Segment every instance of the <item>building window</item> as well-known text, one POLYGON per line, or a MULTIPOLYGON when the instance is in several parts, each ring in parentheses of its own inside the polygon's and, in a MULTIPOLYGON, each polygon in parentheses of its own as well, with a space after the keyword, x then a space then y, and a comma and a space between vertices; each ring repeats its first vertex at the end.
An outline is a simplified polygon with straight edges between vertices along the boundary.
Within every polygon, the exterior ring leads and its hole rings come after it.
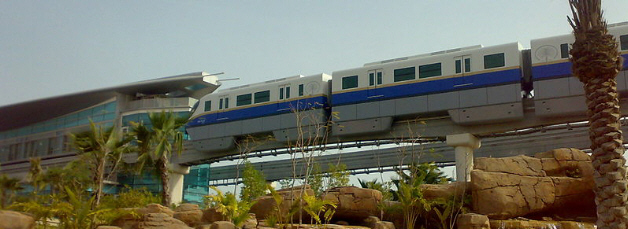
POLYGON ((301 83, 298 87, 298 93, 299 95, 297 96, 303 96, 304 94, 304 85, 302 84, 301 83))
POLYGON ((433 64, 423 65, 419 66, 419 78, 425 78, 437 76, 441 76, 442 74, 441 67, 441 63, 437 63, 433 64))
POLYGON ((561 58, 569 58, 569 48, 567 43, 565 43, 560 45, 561 54, 561 58))
POLYGON ((262 91, 254 93, 254 103, 259 103, 266 102, 270 101, 270 91, 268 90, 264 91, 262 91))
POLYGON ((621 50, 628 50, 628 35, 624 35, 620 36, 620 44, 621 50))
POLYGON ((211 109, 211 101, 209 100, 210 101, 205 101, 204 107, 204 111, 210 111, 211 109))
POLYGON ((415 79, 415 67, 408 67, 410 68, 395 69, 394 72, 394 82, 398 82, 402 81, 411 80, 415 79))
POLYGON ((505 62, 504 53, 500 53, 496 54, 486 55, 484 57, 484 69, 489 69, 494 68, 501 67, 505 66, 505 62))
POLYGON ((251 94, 244 94, 242 95, 238 95, 236 99, 236 106, 241 106, 248 105, 252 103, 252 98, 251 94))
POLYGON ((358 76, 356 75, 353 76, 349 76, 345 77, 342 78, 342 89, 358 88, 358 76))

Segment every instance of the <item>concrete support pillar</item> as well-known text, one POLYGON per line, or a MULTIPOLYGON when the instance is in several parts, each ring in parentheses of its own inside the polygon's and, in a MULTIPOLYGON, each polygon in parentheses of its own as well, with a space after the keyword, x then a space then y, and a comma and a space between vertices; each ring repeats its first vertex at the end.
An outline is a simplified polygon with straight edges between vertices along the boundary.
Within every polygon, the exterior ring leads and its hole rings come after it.
POLYGON ((470 172, 473 168, 473 150, 479 148, 481 144, 481 141, 473 135, 468 133, 463 134, 447 135, 446 140, 447 145, 451 146, 455 148, 456 177, 456 181, 463 181, 467 182, 470 181, 470 172))
POLYGON ((169 180, 170 202, 176 204, 181 203, 183 199, 184 179, 184 175, 189 174, 190 170, 190 166, 182 166, 174 164, 171 164, 169 168, 171 172, 169 176, 169 180))

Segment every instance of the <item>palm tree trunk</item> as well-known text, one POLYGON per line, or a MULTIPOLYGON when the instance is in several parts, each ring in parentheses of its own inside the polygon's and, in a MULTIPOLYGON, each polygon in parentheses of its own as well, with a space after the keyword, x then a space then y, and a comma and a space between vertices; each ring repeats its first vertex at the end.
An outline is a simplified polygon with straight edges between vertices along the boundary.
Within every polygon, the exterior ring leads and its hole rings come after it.
POLYGON ((169 172, 167 166, 169 162, 168 159, 164 153, 161 158, 158 161, 158 167, 160 175, 162 186, 162 204, 167 207, 169 207, 171 203, 170 202, 169 179, 169 172))
POLYGON ((106 160, 101 160, 98 165, 97 168, 96 173, 96 177, 95 182, 97 186, 95 192, 95 199, 93 204, 92 209, 96 209, 99 205, 102 196, 104 179, 105 167, 106 160))
POLYGON ((620 120, 621 116, 615 78, 622 68, 622 61, 615 38, 608 33, 606 22, 602 17, 601 0, 569 0, 573 15, 569 21, 574 31, 575 41, 572 46, 571 54, 572 72, 584 85, 589 123, 589 132, 592 154, 592 163, 595 170, 594 174, 595 188, 594 188, 598 219, 596 224, 598 228, 628 228, 627 204, 628 192, 624 154, 623 139, 620 120))
POLYGON ((626 216, 627 197, 626 192, 627 183, 626 176, 625 160, 623 154, 625 150, 623 146, 623 137, 620 129, 620 117, 619 102, 617 97, 616 82, 614 78, 594 78, 584 85, 588 109, 588 113, 590 124, 589 135, 590 135, 593 165, 595 169, 594 177, 596 186, 595 189, 598 220, 598 228, 618 228, 615 226, 624 225, 628 222, 626 216))

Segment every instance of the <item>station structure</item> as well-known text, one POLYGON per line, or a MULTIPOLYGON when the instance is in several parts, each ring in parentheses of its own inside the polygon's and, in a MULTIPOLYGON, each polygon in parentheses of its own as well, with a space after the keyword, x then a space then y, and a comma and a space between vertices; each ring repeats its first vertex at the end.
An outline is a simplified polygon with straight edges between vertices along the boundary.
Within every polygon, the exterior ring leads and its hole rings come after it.
MULTIPOLYGON (((220 85, 217 74, 210 74, 203 72, 196 72, 117 86, 46 98, 0 107, 0 172, 14 178, 26 179, 29 167, 29 158, 39 157, 43 168, 63 166, 76 158, 76 153, 71 144, 70 133, 79 133, 89 129, 91 119, 95 124, 106 128, 116 126, 123 131, 128 131, 130 121, 139 122, 150 125, 148 114, 152 112, 171 111, 179 115, 188 115, 192 107, 200 97, 216 90, 220 85)), ((202 197, 208 193, 207 181, 209 174, 209 165, 202 165, 181 167, 174 165, 171 177, 171 186, 174 192, 173 201, 202 202, 202 197)), ((159 182, 150 175, 119 174, 106 182, 106 192, 115 193, 121 187, 128 186, 134 188, 145 187, 154 192, 158 192, 161 188, 159 182)))

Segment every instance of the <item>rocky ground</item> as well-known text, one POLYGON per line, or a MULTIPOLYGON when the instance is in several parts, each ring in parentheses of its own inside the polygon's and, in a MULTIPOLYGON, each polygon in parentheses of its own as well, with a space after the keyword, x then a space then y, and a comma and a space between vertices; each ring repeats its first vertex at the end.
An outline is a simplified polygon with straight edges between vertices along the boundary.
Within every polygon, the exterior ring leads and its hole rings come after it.
MULTIPOLYGON (((594 228, 595 214, 595 206, 593 192, 593 171, 589 155, 577 149, 557 149, 547 152, 539 153, 533 157, 521 156, 501 158, 476 158, 474 168, 471 174, 471 183, 453 183, 441 185, 422 185, 423 195, 425 199, 447 198, 453 195, 462 195, 469 192, 472 197, 472 213, 458 215, 455 227, 460 229, 491 228, 497 229, 520 228, 594 228)), ((337 209, 331 224, 327 224, 320 226, 333 229, 356 228, 387 229, 402 228, 403 220, 400 214, 385 214, 377 207, 382 203, 382 193, 376 190, 365 189, 354 187, 338 187, 330 190, 321 198, 337 203, 337 209), (392 222, 379 220, 382 216, 392 222)), ((236 229, 235 225, 227 221, 214 209, 201 209, 195 204, 182 204, 173 210, 157 204, 152 204, 136 210, 138 216, 124 216, 114 222, 112 226, 99 226, 100 229, 120 228, 125 229, 168 229, 172 228, 223 229, 236 229)), ((277 204, 271 196, 263 196, 251 209, 251 217, 240 228, 245 229, 268 229, 267 219, 277 204)), ((0 229, 34 228, 35 223, 32 217, 21 213, 9 211, 0 211, 0 229)), ((313 192, 310 188, 296 187, 292 190, 279 190, 278 192, 284 200, 280 209, 288 209, 293 198, 300 195, 303 190, 313 196, 313 192)), ((315 226, 306 224, 294 225, 292 229, 307 229, 315 226)), ((388 206, 399 204, 394 202, 385 202, 388 206)))

